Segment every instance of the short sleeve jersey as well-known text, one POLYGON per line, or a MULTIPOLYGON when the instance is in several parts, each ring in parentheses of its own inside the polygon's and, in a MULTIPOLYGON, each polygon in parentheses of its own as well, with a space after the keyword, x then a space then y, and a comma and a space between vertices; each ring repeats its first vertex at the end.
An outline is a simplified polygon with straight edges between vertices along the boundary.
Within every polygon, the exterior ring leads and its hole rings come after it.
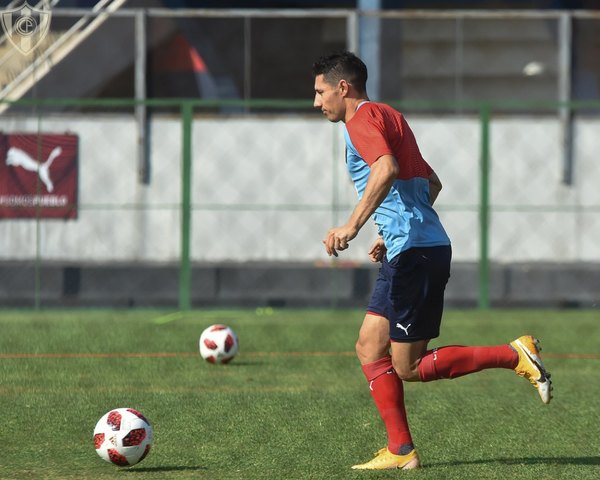
POLYGON ((372 165, 383 155, 392 155, 399 164, 399 173, 388 194, 374 213, 373 217, 387 249, 387 256, 389 261, 401 252, 410 248, 449 245, 450 241, 437 215, 430 202, 428 177, 434 172, 421 155, 413 133, 403 115, 388 105, 371 102, 361 104, 352 119, 346 123, 344 131, 346 146, 346 161, 347 167, 360 199, 365 191, 372 165))

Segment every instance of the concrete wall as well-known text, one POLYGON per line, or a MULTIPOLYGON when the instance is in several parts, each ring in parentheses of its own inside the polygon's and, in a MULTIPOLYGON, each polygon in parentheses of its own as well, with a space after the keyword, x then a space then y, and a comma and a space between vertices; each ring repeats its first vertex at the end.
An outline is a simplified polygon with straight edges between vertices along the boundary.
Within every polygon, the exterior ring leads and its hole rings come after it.
MULTIPOLYGON (((356 193, 345 172, 341 128, 318 117, 280 116, 251 117, 196 117, 193 127, 192 302, 194 306, 364 306, 377 270, 367 261, 366 252, 376 232, 372 225, 368 225, 335 262, 327 257, 320 241, 330 226, 343 223, 356 203, 356 193)), ((38 289, 38 301, 45 306, 177 306, 179 278, 181 171, 181 124, 178 116, 155 116, 151 124, 151 184, 143 185, 138 182, 135 120, 129 115, 46 115, 39 120, 15 116, 0 117, 0 128, 4 133, 72 131, 80 136, 78 220, 0 220, 0 306, 32 306, 38 289)), ((492 259, 490 294, 493 305, 599 306, 600 294, 600 203, 599 120, 579 119, 575 126, 575 165, 573 186, 562 183, 561 131, 556 117, 497 117, 491 124, 491 213, 490 252, 492 259)), ((443 179, 444 187, 436 206, 453 242, 454 266, 447 292, 448 305, 477 305, 479 242, 478 212, 479 192, 480 123, 476 117, 438 117, 408 116, 424 156, 443 179)))
MULTIPOLYGON (((373 265, 331 267, 300 263, 232 263, 195 265, 192 271, 191 304, 195 307, 245 307, 250 306, 295 307, 365 307, 377 274, 377 268, 373 265)), ((35 286, 39 286, 38 303, 45 307, 177 307, 179 300, 179 273, 176 265, 127 264, 77 265, 45 264, 38 270, 32 265, 19 262, 2 262, 0 268, 0 307, 31 307, 35 305, 35 286)), ((600 264, 556 264, 532 264, 492 265, 490 273, 490 298, 492 306, 527 306, 600 308, 600 264)), ((455 262, 446 292, 446 306, 472 307, 478 304, 478 268, 475 263, 455 262)))
MULTIPOLYGON (((356 195, 344 169, 341 127, 314 117, 276 115, 260 117, 196 117, 193 128, 193 178, 192 259, 197 262, 249 261, 318 262, 327 260, 320 241, 330 226, 344 222, 356 202, 356 195)), ((79 218, 74 221, 0 220, 0 261, 41 259, 56 262, 134 262, 177 263, 180 247, 180 203, 181 131, 179 117, 155 116, 151 125, 152 180, 149 186, 138 183, 136 153, 137 135, 133 116, 100 114, 54 115, 40 117, 1 116, 0 129, 4 132, 74 132, 80 136, 79 218)), ((591 118, 576 121, 575 183, 568 186, 562 183, 562 156, 559 123, 555 117, 494 117, 491 127, 491 259, 500 264, 519 262, 600 262, 600 191, 596 188, 600 177, 598 120, 591 118)), ((479 251, 478 221, 480 126, 477 117, 426 117, 414 115, 408 116, 423 153, 446 185, 436 206, 453 241, 454 259, 463 262, 477 262, 479 251)), ((369 224, 343 255, 341 261, 363 263, 375 232, 369 224)))

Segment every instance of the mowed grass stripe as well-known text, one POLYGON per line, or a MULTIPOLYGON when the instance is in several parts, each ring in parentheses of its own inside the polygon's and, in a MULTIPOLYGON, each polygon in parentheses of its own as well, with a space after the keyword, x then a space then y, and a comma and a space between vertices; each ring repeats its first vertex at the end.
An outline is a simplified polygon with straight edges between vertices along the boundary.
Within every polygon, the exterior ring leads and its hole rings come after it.
MULTIPOLYGON (((57 359, 80 358, 158 358, 187 357, 197 356, 198 354, 194 352, 124 352, 88 353, 82 352, 80 353, 12 353, 0 354, 0 359, 57 359)), ((335 356, 348 357, 356 355, 350 351, 336 352, 314 351, 316 352, 246 352, 240 355, 247 357, 337 357, 335 356)), ((550 353, 542 353, 542 358, 565 359, 583 359, 600 360, 600 354, 590 353, 550 353)))
MULTIPOLYGON (((83 352, 81 353, 14 353, 0 354, 0 359, 57 359, 80 358, 161 358, 188 357, 199 356, 199 354, 194 352, 125 352, 87 353, 83 352)), ((280 356, 287 357, 335 357, 339 356, 344 357, 355 356, 354 352, 298 352, 246 352, 241 355, 245 357, 276 357, 280 356)))

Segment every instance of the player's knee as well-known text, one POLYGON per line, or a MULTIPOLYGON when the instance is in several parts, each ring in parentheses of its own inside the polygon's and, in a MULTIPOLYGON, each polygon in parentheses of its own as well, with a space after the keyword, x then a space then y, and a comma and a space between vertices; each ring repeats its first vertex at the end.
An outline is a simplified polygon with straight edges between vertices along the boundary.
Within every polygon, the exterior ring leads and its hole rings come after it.
POLYGON ((355 345, 355 351, 357 356, 361 362, 362 363, 363 363, 368 360, 368 359, 371 355, 370 349, 368 347, 368 343, 364 341, 359 337, 355 345))
POLYGON ((405 381, 409 381, 411 380, 413 376, 413 372, 409 369, 401 367, 396 367, 394 368, 396 372, 396 373, 401 380, 405 381))
POLYGON ((379 359, 387 354, 387 345, 384 343, 380 343, 371 338, 372 339, 365 338, 360 335, 355 345, 355 352, 361 363, 368 363, 379 359))
POLYGON ((393 361, 393 366, 396 373, 401 380, 406 381, 415 381, 419 379, 418 370, 415 366, 409 363, 402 361, 393 361))

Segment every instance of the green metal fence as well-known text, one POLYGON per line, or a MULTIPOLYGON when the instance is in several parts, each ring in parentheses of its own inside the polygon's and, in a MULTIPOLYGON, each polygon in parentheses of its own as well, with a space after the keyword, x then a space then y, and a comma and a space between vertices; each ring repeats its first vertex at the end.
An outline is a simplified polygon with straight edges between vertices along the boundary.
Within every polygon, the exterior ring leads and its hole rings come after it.
MULTIPOLYGON (((193 305, 191 292, 195 290, 192 268, 194 264, 240 262, 323 264, 334 267, 320 250, 304 249, 302 245, 318 243, 318 235, 351 211, 355 202, 343 171, 343 144, 339 126, 331 125, 312 112, 311 102, 282 100, 212 101, 193 99, 157 100, 47 100, 18 100, 0 119, 0 130, 4 135, 69 131, 80 135, 79 212, 86 217, 87 230, 81 226, 84 220, 0 219, 1 240, 0 266, 12 266, 3 277, 4 305, 14 305, 13 273, 24 265, 34 268, 34 282, 19 292, 20 303, 38 308, 56 303, 52 293, 45 295, 42 266, 92 264, 177 265, 178 308, 187 309, 193 305), (138 170, 161 164, 163 169, 148 176, 138 175, 135 195, 118 204, 110 201, 133 185, 110 187, 123 176, 123 165, 131 173, 135 162, 138 170), (319 177, 326 177, 328 202, 317 196, 308 187, 319 177), (138 238, 131 244, 152 245, 145 254, 127 246, 128 236, 138 238), (105 189, 95 186, 90 180, 99 174, 101 168, 105 189), (80 244, 98 240, 99 247, 87 252, 80 244), (281 154, 268 155, 288 141, 292 146, 281 154), (35 249, 24 252, 23 247, 33 234, 35 249), (159 243, 153 236, 162 229, 169 229, 159 243), (94 151, 111 148, 113 153, 106 158, 94 151), (272 241, 273 255, 260 245, 272 241), (312 174, 298 165, 307 159, 312 174), (74 242, 65 250, 57 239, 74 242), (133 158, 119 158, 123 151, 135 153, 133 158), (147 229, 146 237, 135 228, 138 223, 147 229), (242 211, 244 226, 234 219, 242 211), (230 237, 235 230, 239 246, 230 237), (179 130, 179 141, 170 134, 179 130), (136 115, 142 107, 148 115, 136 115), (304 229, 298 240, 298 224, 304 229), (178 191, 178 201, 169 191, 178 191), (301 198, 304 191, 312 200, 301 198)), ((534 263, 600 263, 600 251, 595 240, 600 233, 600 196, 595 192, 600 169, 596 161, 600 145, 596 135, 600 102, 408 103, 391 103, 407 115, 426 158, 441 175, 445 188, 436 207, 455 242, 456 262, 477 262, 478 268, 476 300, 480 308, 489 308, 494 284, 490 271, 490 264, 534 263), (453 140, 455 147, 467 145, 464 155, 447 150, 453 140), (547 160, 550 182, 538 169, 547 160), (464 245, 461 238, 477 245, 476 250, 464 245), (547 239, 549 245, 539 249, 540 240, 547 239), (495 134, 507 137, 494 144, 495 134)), ((360 264, 358 253, 354 251, 344 260, 360 264)))

